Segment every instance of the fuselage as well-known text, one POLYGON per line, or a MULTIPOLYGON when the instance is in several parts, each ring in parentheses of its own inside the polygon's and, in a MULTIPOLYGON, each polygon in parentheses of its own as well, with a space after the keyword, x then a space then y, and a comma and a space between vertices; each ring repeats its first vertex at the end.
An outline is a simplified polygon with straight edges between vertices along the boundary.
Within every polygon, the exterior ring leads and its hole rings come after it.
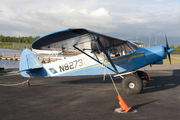
MULTIPOLYGON (((96 61, 84 54, 79 54, 81 55, 74 56, 70 58, 53 62, 51 63, 43 64, 43 67, 38 69, 30 69, 26 71, 26 74, 21 74, 25 77, 29 77, 31 73, 32 77, 51 77, 70 76, 74 76, 93 75, 101 75, 110 73, 111 74, 116 74, 115 72, 108 69, 107 67, 113 69, 113 68, 109 61, 105 60, 106 59, 99 58, 99 62, 96 61), (99 64, 100 61, 103 64, 99 64)), ((156 46, 154 47, 140 48, 131 54, 125 55, 120 56, 115 58, 112 58, 113 63, 117 69, 119 73, 123 73, 136 70, 150 64, 163 64, 162 60, 167 58, 167 54, 164 46, 156 46)), ((93 53, 88 53, 91 57, 95 57, 93 53)), ((170 48, 169 52, 172 52, 173 50, 174 49, 170 48)))

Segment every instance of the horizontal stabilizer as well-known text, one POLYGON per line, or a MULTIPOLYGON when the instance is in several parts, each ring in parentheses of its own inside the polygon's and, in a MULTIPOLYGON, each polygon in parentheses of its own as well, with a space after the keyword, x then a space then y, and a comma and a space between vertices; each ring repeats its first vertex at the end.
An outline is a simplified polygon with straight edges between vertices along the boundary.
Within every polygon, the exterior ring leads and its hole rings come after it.
POLYGON ((7 74, 13 74, 20 73, 20 71, 16 71, 12 72, 7 72, 7 74))

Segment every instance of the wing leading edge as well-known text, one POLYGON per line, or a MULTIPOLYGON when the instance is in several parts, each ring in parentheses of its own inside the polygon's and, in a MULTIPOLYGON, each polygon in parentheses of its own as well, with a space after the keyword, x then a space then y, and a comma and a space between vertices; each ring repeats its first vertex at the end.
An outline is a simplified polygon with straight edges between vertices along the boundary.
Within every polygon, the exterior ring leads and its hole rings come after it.
MULTIPOLYGON (((104 35, 94 32, 84 29, 69 29, 65 30, 52 33, 48 35, 42 37, 33 42, 32 47, 33 49, 46 50, 51 50, 66 51, 67 48, 71 47, 76 44, 82 44, 86 43, 86 47, 88 46, 87 43, 87 42, 91 41, 89 46, 91 46, 91 47, 87 49, 94 49, 95 45, 92 44, 92 40, 93 41, 98 37, 100 37, 102 42, 105 47, 108 47, 109 43, 108 41, 118 41, 118 43, 122 43, 126 41, 119 39, 118 39, 104 35)), ((88 48, 83 48, 86 49, 88 48)))

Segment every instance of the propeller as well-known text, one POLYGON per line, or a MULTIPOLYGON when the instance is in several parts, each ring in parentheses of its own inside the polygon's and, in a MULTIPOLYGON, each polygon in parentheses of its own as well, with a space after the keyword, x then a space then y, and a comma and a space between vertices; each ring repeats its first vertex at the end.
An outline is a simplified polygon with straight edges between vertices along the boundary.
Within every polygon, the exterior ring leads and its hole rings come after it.
POLYGON ((170 64, 171 64, 171 60, 170 53, 167 52, 170 48, 169 47, 166 34, 165 33, 166 45, 166 51, 169 59, 170 64))

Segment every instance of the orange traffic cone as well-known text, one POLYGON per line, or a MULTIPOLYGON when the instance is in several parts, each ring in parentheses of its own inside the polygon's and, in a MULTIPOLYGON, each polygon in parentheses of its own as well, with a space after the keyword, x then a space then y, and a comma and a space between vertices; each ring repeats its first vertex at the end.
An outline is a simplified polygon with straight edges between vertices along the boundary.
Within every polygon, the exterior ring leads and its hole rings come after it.
POLYGON ((124 101, 120 95, 117 96, 118 98, 121 109, 122 112, 128 112, 131 108, 132 107, 128 107, 126 103, 124 101))
POLYGON ((150 81, 150 73, 148 73, 148 77, 150 81))

